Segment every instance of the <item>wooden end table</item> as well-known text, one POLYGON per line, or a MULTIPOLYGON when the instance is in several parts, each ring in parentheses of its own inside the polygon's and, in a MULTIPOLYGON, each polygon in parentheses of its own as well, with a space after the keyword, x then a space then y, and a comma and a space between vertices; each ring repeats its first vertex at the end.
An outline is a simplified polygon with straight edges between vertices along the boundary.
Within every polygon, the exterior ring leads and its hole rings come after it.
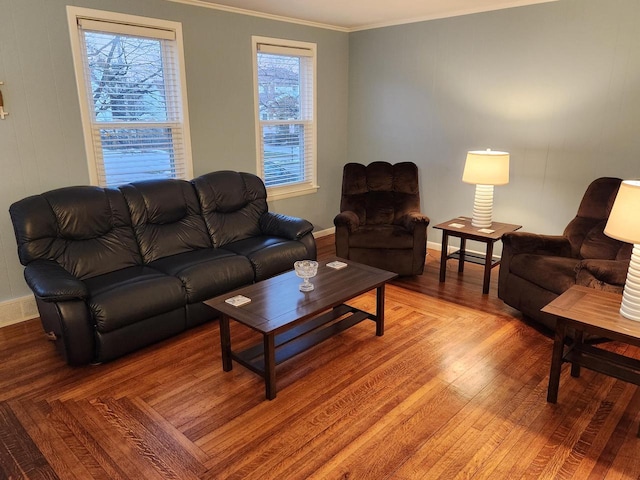
POLYGON ((521 229, 521 225, 493 222, 489 228, 485 229, 472 226, 470 217, 458 217, 432 227, 442 230, 442 244, 439 282, 444 283, 446 276, 446 263, 448 259, 458 259, 458 272, 462 273, 464 269, 464 262, 484 265, 483 294, 488 294, 489 290, 491 269, 500 264, 500 257, 493 257, 493 248, 495 243, 500 240, 503 234, 521 229), (484 256, 473 253, 466 252, 466 240, 474 240, 486 244, 486 251, 484 256), (460 249, 450 254, 448 252, 448 242, 450 236, 460 238, 460 249))
POLYGON ((302 281, 293 270, 260 282, 233 291, 203 302, 221 313, 220 329, 223 371, 231 371, 233 360, 263 377, 265 381, 266 398, 270 400, 276 398, 276 365, 345 330, 365 320, 370 320, 376 323, 376 336, 382 336, 384 332, 384 302, 385 284, 397 274, 347 260, 334 258, 320 262, 317 275, 311 279, 315 289, 309 292, 299 292, 299 286, 302 281), (239 352, 232 350, 229 321, 232 319, 263 335, 263 342, 239 352), (374 288, 377 292, 375 315, 344 304, 349 300, 374 288), (225 300, 237 295, 242 295, 251 299, 250 303, 238 307, 228 304, 225 300), (335 259, 348 264, 345 268, 338 270, 326 266, 335 259))
MULTIPOLYGON (((547 401, 553 404, 557 402, 562 362, 571 362, 571 376, 579 378, 581 366, 589 369, 640 386, 640 360, 621 355, 584 343, 583 338, 586 333, 640 347, 640 322, 627 319, 620 314, 621 295, 580 286, 573 286, 541 309, 543 312, 555 315, 557 319, 550 372, 547 401), (575 329, 575 339, 565 348, 565 336, 568 328, 575 329)), ((640 438, 640 426, 637 434, 640 438)))

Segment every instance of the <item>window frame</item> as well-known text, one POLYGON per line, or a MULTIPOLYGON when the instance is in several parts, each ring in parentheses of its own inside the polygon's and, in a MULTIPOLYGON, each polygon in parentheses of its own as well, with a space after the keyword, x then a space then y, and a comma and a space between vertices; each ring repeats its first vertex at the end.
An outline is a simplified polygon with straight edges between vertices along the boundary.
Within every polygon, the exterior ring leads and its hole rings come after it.
POLYGON ((305 169, 309 176, 305 181, 297 183, 266 187, 269 199, 280 199, 316 193, 319 187, 317 183, 317 52, 317 44, 313 43, 261 36, 252 36, 252 55, 254 90, 254 96, 256 151, 256 171, 258 176, 265 180, 263 167, 264 163, 264 146, 262 134, 262 121, 260 117, 260 106, 258 73, 258 62, 259 44, 265 44, 276 48, 281 47, 286 50, 302 50, 311 52, 311 54, 301 55, 310 58, 312 63, 311 106, 312 110, 309 123, 313 129, 309 138, 311 142, 309 154, 305 146, 305 160, 310 160, 311 164, 308 169, 305 164, 305 169))
MULTIPOLYGON (((98 173, 98 165, 101 160, 96 154, 96 149, 102 150, 102 144, 99 139, 94 141, 94 131, 97 124, 93 118, 93 106, 89 104, 88 93, 91 87, 87 83, 85 77, 82 43, 81 38, 83 34, 79 24, 82 19, 113 24, 120 24, 128 26, 172 32, 175 37, 175 53, 177 64, 172 70, 177 80, 175 97, 180 101, 180 120, 166 122, 180 125, 182 134, 180 144, 183 154, 181 169, 183 175, 177 175, 172 178, 189 179, 193 177, 193 164, 191 146, 183 40, 181 23, 167 20, 72 6, 66 6, 76 84, 79 102, 85 149, 90 184, 103 186, 98 173)), ((132 130, 138 126, 148 126, 143 122, 130 122, 132 130)))

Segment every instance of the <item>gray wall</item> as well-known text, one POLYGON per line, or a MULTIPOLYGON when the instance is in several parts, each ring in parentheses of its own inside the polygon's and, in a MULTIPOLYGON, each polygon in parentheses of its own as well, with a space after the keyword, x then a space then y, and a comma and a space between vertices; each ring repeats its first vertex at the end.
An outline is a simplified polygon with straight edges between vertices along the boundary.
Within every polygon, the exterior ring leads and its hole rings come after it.
MULTIPOLYGON (((526 230, 558 234, 574 214, 586 185, 597 176, 640 177, 640 29, 640 3, 635 0, 569 0, 347 34, 158 0, 0 0, 0 77, 9 117, 0 123, 0 301, 29 294, 15 251, 15 242, 7 210, 11 202, 34 193, 72 184, 87 184, 88 178, 64 5, 68 4, 168 19, 183 22, 192 141, 195 175, 226 168, 254 172, 255 153, 250 35, 274 36, 318 43, 319 89, 319 193, 270 203, 271 210, 307 218, 319 229, 329 228, 338 209, 342 165, 348 161, 411 160, 420 166, 423 209, 436 223, 461 214, 471 215, 474 187, 460 182, 466 152, 471 149, 503 149, 511 152, 511 183, 496 189, 495 220, 523 224, 526 230)), ((429 229, 429 241, 440 241, 440 232, 429 229)))
MULTIPOLYGON (((475 187, 461 182, 466 151, 490 148, 511 152, 511 179, 508 185, 495 188, 494 220, 522 224, 527 231, 559 234, 574 215, 586 186, 598 176, 640 178, 640 3, 636 0, 562 0, 558 2, 352 33, 350 39, 349 132, 349 160, 366 163, 377 160, 412 161, 420 166, 423 209, 434 225, 459 215, 471 215, 475 187)), ((440 231, 429 229, 429 240, 440 242, 440 231)))
POLYGON ((88 183, 88 177, 66 15, 65 4, 166 19, 182 22, 185 45, 185 56, 194 168, 195 175, 221 169, 255 172, 255 151, 251 35, 261 35, 318 43, 318 171, 320 190, 315 194, 270 203, 270 210, 308 218, 318 230, 330 227, 339 205, 341 168, 347 159, 348 34, 340 32, 273 21, 160 0, 0 0, 0 78, 6 109, 10 114, 0 125, 0 301, 20 297, 30 293, 23 279, 22 268, 17 260, 15 240, 8 213, 9 205, 20 198, 63 186, 88 183))

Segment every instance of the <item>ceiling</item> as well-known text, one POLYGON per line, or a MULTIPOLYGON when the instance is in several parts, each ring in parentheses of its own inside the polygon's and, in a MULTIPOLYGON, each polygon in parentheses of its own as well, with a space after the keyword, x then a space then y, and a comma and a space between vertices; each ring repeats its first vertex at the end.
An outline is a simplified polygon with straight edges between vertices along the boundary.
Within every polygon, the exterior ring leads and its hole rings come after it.
POLYGON ((547 2, 558 0, 170 0, 175 2, 196 4, 244 14, 263 16, 339 30, 352 31, 468 14, 547 2))

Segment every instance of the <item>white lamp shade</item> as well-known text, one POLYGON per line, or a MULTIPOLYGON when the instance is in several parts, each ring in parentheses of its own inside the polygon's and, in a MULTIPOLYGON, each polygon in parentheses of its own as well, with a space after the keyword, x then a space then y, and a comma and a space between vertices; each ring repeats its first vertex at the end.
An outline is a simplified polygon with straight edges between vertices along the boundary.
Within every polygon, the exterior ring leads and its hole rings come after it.
POLYGON ((622 182, 611 211, 604 232, 607 235, 621 241, 634 244, 640 243, 640 180, 628 180, 622 182))
POLYGON ((485 151, 469 151, 467 155, 463 174, 462 181, 466 183, 488 185, 506 185, 509 181, 509 153, 505 152, 487 150, 485 151))

